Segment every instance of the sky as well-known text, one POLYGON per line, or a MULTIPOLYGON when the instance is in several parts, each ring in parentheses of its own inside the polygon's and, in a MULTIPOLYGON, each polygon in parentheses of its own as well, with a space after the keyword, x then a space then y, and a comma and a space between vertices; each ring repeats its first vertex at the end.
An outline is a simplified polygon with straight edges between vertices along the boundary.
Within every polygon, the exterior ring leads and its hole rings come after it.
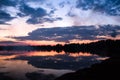
POLYGON ((107 39, 120 39, 120 0, 0 0, 0 45, 22 45, 26 44, 35 45, 47 45, 51 44, 51 45, 55 44, 76 43, 87 43, 100 40, 107 39))

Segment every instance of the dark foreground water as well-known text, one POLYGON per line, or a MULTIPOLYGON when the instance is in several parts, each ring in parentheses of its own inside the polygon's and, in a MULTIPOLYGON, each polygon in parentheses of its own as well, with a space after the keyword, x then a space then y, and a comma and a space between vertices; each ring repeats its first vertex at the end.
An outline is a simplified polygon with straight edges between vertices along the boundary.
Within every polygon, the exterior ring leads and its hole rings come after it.
POLYGON ((101 57, 97 55, 93 55, 89 53, 80 53, 82 52, 76 53, 68 53, 62 52, 58 53, 53 51, 49 52, 30 51, 31 52, 25 51, 0 51, 0 69, 1 79, 4 79, 4 77, 7 77, 11 79, 16 80, 54 80, 55 78, 60 76, 66 73, 73 72, 79 69, 86 68, 86 67, 90 67, 92 64, 101 62, 101 60, 105 60, 107 58, 105 57, 101 57))

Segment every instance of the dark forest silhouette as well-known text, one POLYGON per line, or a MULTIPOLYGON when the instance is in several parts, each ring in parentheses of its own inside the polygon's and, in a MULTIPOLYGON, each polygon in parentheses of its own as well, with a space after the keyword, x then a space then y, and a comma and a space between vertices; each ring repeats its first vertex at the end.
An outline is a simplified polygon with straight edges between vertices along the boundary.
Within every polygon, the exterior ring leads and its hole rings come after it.
POLYGON ((66 44, 64 45, 58 44, 54 46, 49 45, 35 46, 0 46, 0 50, 3 51, 54 51, 59 52, 63 51, 67 53, 75 53, 84 52, 88 52, 93 54, 97 54, 101 56, 116 57, 120 56, 120 54, 119 54, 116 52, 120 52, 120 40, 101 40, 101 41, 89 43, 87 44, 74 44, 76 43, 70 44, 66 44))

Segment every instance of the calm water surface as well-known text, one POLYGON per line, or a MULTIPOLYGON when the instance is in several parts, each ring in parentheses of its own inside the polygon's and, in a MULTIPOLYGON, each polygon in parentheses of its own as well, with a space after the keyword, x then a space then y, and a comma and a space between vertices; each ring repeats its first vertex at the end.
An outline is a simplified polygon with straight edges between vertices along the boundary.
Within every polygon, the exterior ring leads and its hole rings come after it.
POLYGON ((30 80, 34 79, 39 80, 54 80, 54 78, 58 77, 66 73, 73 72, 79 69, 80 69, 92 66, 91 65, 91 64, 98 63, 102 60, 106 59, 105 57, 101 57, 97 55, 93 55, 89 53, 80 53, 82 52, 76 53, 68 53, 62 52, 58 53, 53 51, 47 52, 33 51, 27 52, 29 51, 0 51, 0 73, 4 73, 5 76, 7 76, 11 77, 16 80, 30 80))

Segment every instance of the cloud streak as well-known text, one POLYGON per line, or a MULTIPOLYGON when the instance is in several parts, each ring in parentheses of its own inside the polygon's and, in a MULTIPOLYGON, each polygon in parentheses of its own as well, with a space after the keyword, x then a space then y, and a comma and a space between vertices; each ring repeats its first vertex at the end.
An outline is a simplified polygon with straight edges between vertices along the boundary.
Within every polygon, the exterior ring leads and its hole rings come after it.
POLYGON ((29 36, 21 37, 14 37, 15 39, 22 40, 34 40, 38 41, 40 40, 49 41, 64 42, 69 42, 71 40, 95 40, 106 39, 107 36, 108 37, 115 37, 113 38, 118 37, 116 36, 120 34, 119 29, 120 31, 120 27, 118 26, 117 26, 113 28, 113 26, 107 25, 106 26, 102 26, 98 29, 97 30, 95 26, 88 26, 84 27, 86 26, 76 27, 77 26, 72 27, 60 28, 61 27, 53 28, 43 28, 35 30, 29 33, 29 36), (106 37, 102 37, 102 36, 106 36, 106 37))

